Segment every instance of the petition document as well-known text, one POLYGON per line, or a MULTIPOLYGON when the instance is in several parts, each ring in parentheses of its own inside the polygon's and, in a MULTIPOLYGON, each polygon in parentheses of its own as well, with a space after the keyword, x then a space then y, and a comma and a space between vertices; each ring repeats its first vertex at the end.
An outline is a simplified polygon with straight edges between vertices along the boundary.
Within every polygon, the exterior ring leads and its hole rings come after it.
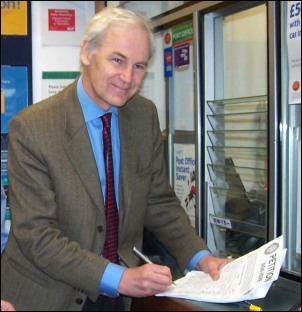
POLYGON ((188 273, 183 277, 175 281, 175 285, 172 285, 164 292, 157 294, 157 296, 163 296, 180 298, 201 301, 217 303, 228 303, 261 298, 264 298, 273 282, 277 280, 286 254, 284 247, 283 235, 282 235, 254 251, 232 261, 220 270, 220 277, 217 281, 213 281, 209 274, 199 271, 192 271, 188 273))

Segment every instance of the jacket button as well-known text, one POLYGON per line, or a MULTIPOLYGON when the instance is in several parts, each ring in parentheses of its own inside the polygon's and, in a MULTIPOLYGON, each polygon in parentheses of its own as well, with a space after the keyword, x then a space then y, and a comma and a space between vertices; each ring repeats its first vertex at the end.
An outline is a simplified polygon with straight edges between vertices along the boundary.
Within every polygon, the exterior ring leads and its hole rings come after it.
POLYGON ((83 302, 84 301, 80 298, 77 298, 76 301, 77 304, 82 304, 83 302))
POLYGON ((103 230, 103 226, 99 226, 97 227, 98 231, 99 232, 103 232, 104 228, 103 230))

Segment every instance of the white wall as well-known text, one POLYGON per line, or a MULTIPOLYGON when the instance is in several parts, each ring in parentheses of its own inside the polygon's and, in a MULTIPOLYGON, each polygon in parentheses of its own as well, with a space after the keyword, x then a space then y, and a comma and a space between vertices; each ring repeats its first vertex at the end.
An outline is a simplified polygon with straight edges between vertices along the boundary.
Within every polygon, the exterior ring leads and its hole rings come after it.
POLYGON ((33 81, 33 104, 42 99, 42 72, 60 72, 79 71, 79 60, 80 46, 87 20, 95 13, 95 1, 32 1, 32 59, 33 81), (48 31, 48 9, 75 10, 75 31, 48 31))

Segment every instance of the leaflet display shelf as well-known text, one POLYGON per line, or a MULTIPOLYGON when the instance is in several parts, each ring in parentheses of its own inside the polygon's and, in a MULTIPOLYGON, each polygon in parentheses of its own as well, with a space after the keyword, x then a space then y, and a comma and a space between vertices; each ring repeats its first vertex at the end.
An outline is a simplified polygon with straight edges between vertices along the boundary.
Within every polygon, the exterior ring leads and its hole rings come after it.
MULTIPOLYGON (((222 165, 208 164, 207 166, 213 185, 219 187, 223 186, 231 190, 238 190, 239 188, 242 190, 248 191, 251 189, 262 190, 267 178, 267 170, 260 168, 255 168, 232 166, 222 165)), ((231 160, 229 157, 225 161, 231 160)))
POLYGON ((250 148, 267 147, 267 129, 247 130, 239 130, 229 129, 227 130, 214 130, 216 131, 210 130, 206 132, 211 142, 212 146, 219 146, 240 147, 252 147, 250 148))
POLYGON ((255 97, 242 98, 226 99, 211 101, 207 102, 213 114, 221 114, 242 113, 246 113, 257 112, 261 110, 266 113, 267 109, 267 96, 253 96, 255 97))
POLYGON ((208 115, 208 119, 211 125, 212 129, 217 130, 224 130, 233 129, 242 131, 243 130, 255 130, 255 124, 264 122, 267 118, 267 112, 260 111, 262 112, 241 113, 208 115))
POLYGON ((253 148, 249 147, 243 147, 239 146, 237 147, 215 146, 207 146, 207 148, 212 164, 217 165, 225 165, 225 158, 232 158, 236 164, 241 167, 249 167, 247 166, 258 167, 264 169, 266 168, 267 149, 264 147, 253 148))
POLYGON ((230 229, 224 228, 217 226, 213 227, 214 237, 215 242, 217 250, 214 254, 218 256, 231 256, 235 258, 239 257, 258 248, 264 244, 265 242, 264 238, 261 237, 252 233, 242 232, 238 231, 235 229, 230 229))
POLYGON ((211 162, 206 165, 211 181, 210 186, 211 202, 215 216, 225 219, 230 227, 224 228, 212 222, 212 227, 218 251, 224 253, 234 254, 239 256, 246 252, 257 248, 259 244, 264 243, 267 202, 267 123, 267 96, 257 96, 255 97, 217 100, 207 102, 210 109, 207 116, 209 144, 207 150, 211 162))
POLYGON ((255 190, 250 192, 238 191, 234 191, 227 189, 216 187, 210 187, 210 191, 213 204, 214 212, 216 216, 223 218, 231 219, 235 221, 243 221, 248 223, 252 225, 257 225, 264 226, 265 222, 265 216, 266 192, 259 193, 261 192, 255 190))

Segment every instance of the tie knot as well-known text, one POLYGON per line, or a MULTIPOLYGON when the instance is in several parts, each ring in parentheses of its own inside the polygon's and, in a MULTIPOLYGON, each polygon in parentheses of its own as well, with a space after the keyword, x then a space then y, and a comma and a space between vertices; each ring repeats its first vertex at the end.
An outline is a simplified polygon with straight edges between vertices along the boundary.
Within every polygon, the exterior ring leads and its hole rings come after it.
POLYGON ((102 119, 104 128, 110 128, 111 122, 111 117, 112 113, 107 113, 103 115, 102 114, 101 119, 102 119))

